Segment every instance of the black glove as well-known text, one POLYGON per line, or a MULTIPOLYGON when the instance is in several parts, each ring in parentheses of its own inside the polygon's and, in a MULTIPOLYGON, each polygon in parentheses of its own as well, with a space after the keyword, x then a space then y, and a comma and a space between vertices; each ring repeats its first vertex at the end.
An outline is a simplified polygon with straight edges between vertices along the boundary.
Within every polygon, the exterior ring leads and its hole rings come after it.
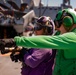
MULTIPOLYGON (((7 47, 15 47, 16 45, 15 41, 13 40, 15 39, 0 39, 0 45, 1 45, 7 47)), ((0 47, 1 47, 2 46, 0 46, 0 47)))
MULTIPOLYGON (((11 60, 15 62, 22 61, 24 61, 24 56, 27 52, 27 49, 26 48, 22 48, 19 52, 12 52, 10 56, 11 60)), ((17 50, 16 49, 16 51, 17 51, 17 50)))
POLYGON ((16 45, 15 41, 13 40, 15 39, 0 39, 0 50, 2 54, 7 53, 5 50, 5 47, 15 47, 16 45))

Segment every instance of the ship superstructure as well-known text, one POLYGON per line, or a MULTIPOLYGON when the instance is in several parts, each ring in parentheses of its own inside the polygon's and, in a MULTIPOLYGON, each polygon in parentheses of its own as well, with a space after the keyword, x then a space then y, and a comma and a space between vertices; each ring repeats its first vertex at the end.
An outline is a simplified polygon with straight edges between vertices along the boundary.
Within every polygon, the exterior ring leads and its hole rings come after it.
POLYGON ((70 0, 62 0, 62 4, 59 5, 61 6, 48 6, 48 4, 45 6, 42 2, 42 0, 0 0, 0 38, 13 38, 14 36, 22 34, 25 29, 26 25, 30 24, 30 21, 32 24, 32 18, 36 17, 45 16, 43 15, 48 16, 49 16, 54 20, 55 17, 58 11, 63 9, 66 8, 72 8, 72 6, 70 4, 70 0), (28 16, 23 18, 24 15, 25 17, 28 13, 32 12, 30 11, 34 11, 31 13, 31 17, 29 14, 28 16), (32 14, 32 13, 34 13, 33 17, 32 14), (30 18, 31 20, 29 20, 30 18))

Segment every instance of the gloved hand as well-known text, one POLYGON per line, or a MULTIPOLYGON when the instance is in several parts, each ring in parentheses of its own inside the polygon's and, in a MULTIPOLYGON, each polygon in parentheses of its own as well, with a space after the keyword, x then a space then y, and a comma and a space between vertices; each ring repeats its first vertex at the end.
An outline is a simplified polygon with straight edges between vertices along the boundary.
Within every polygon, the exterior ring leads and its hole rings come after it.
MULTIPOLYGON (((15 62, 22 61, 24 61, 24 56, 27 52, 27 49, 26 48, 22 48, 19 52, 15 52, 13 51, 10 56, 11 60, 15 62)), ((16 51, 17 51, 17 50, 16 49, 16 51)))
POLYGON ((0 50, 2 54, 7 53, 6 51, 5 53, 5 47, 15 47, 16 45, 15 41, 13 40, 15 39, 0 39, 0 50))
POLYGON ((15 47, 16 45, 15 41, 13 40, 15 39, 0 39, 0 46, 1 44, 0 48, 1 46, 10 47, 15 47))

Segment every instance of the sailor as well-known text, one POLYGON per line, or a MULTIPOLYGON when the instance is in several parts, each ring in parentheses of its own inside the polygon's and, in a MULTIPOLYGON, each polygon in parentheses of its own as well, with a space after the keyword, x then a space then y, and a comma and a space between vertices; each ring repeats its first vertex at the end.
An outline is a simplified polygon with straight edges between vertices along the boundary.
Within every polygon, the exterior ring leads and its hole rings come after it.
MULTIPOLYGON (((56 50, 51 51, 53 50, 51 49, 44 49, 40 48, 42 49, 38 48, 31 48, 29 49, 28 49, 27 53, 24 54, 24 60, 22 65, 23 65, 21 69, 21 74, 24 75, 52 75, 52 67, 54 62, 54 58, 56 53, 56 50)), ((55 29, 55 27, 54 23, 50 18, 50 17, 45 16, 41 16, 41 18, 40 16, 34 26, 34 36, 44 35, 48 35, 46 36, 50 35, 50 37, 53 33, 55 29)))
MULTIPOLYGON (((14 49, 16 50, 12 52, 10 56, 13 62, 14 60, 16 62, 21 61, 22 62, 21 75, 52 75, 52 70, 53 68, 52 69, 53 65, 56 52, 56 50, 48 49, 44 48, 46 49, 34 48, 29 48, 31 49, 26 48, 22 47, 24 48, 18 47, 14 49), (17 51, 18 51, 19 49, 19 52, 14 52, 17 51)), ((49 36, 53 35, 54 31, 55 31, 55 27, 54 23, 50 17, 44 16, 42 16, 38 18, 37 21, 34 26, 34 36, 44 35, 48 35, 46 36, 51 35, 49 36)))
POLYGON ((59 11, 56 16, 55 21, 56 28, 60 33, 60 35, 50 36, 41 36, 27 37, 23 37, 25 36, 19 37, 20 36, 15 37, 12 41, 8 42, 7 43, 5 39, 4 41, 5 45, 8 44, 11 46, 12 45, 22 46, 24 47, 39 48, 48 48, 57 49, 56 59, 55 61, 55 65, 53 73, 53 75, 76 75, 76 11, 75 13, 74 9, 66 9, 59 11))

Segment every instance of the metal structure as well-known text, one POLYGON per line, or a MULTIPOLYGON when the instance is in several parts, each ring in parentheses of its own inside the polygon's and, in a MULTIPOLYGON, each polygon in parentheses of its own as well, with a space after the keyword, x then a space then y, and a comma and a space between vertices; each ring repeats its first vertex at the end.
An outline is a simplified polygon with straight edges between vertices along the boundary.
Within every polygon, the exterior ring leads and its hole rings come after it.
POLYGON ((17 35, 19 35, 23 32, 22 28, 23 30, 22 26, 23 28, 23 20, 22 16, 26 14, 27 13, 23 11, 26 9, 27 9, 27 4, 25 3, 21 3, 20 6, 20 8, 14 1, 10 0, 11 1, 8 0, 7 1, 3 3, 4 2, 0 2, 0 38, 12 38, 17 35))
POLYGON ((48 4, 45 6, 43 5, 41 0, 0 0, 0 38, 13 38, 14 36, 22 34, 25 28, 25 24, 29 25, 28 24, 30 20, 31 23, 33 17, 48 16, 49 16, 54 20, 55 17, 58 11, 63 9, 66 8, 72 8, 70 4, 70 0, 63 0, 62 4, 59 6, 48 6, 48 4), (34 15, 33 16, 31 12, 31 11, 33 10, 34 15), (23 16, 27 15, 29 16, 25 17, 27 18, 23 18, 23 16), (30 14, 28 15, 29 14, 26 13, 30 13, 31 13, 32 16, 30 16, 30 14), (67 2, 67 6, 66 4, 67 2))

